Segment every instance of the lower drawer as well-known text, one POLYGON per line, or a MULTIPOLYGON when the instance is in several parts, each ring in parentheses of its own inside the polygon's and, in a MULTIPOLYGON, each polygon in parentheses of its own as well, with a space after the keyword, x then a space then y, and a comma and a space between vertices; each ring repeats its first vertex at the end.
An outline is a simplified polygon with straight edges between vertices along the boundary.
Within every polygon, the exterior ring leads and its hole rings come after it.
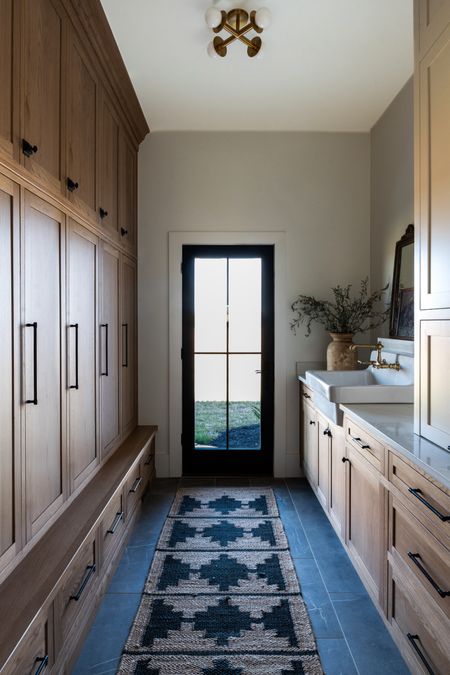
POLYGON ((2 675, 44 675, 50 671, 53 664, 53 646, 52 631, 53 627, 51 610, 46 619, 35 621, 22 640, 2 671, 2 675))
POLYGON ((142 461, 132 470, 126 483, 126 496, 125 496, 127 503, 127 515, 132 513, 142 495, 144 488, 143 463, 142 461))
POLYGON ((103 517, 100 528, 101 556, 103 561, 107 560, 115 546, 116 542, 120 540, 121 534, 124 528, 124 514, 123 491, 121 488, 112 499, 110 504, 103 517))
POLYGON ((448 639, 450 624, 441 614, 432 610, 421 594, 417 593, 403 585, 401 574, 397 574, 395 566, 390 566, 389 579, 389 607, 388 618, 398 639, 403 646, 405 655, 415 667, 413 672, 424 673, 430 673, 436 675, 444 675, 450 672, 450 644, 448 639))

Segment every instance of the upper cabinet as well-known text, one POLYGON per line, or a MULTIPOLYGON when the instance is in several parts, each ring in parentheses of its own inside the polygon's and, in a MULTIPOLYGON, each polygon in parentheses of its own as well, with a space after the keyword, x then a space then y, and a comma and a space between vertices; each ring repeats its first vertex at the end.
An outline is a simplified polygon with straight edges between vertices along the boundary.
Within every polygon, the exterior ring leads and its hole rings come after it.
POLYGON ((119 132, 120 126, 119 122, 107 93, 103 89, 100 103, 99 142, 99 201, 98 214, 103 228, 117 239, 118 233, 118 194, 119 180, 118 169, 119 147, 119 132))
POLYGON ((420 0, 416 9, 416 20, 418 28, 416 35, 416 52, 421 59, 424 55, 450 22, 450 4, 448 0, 420 0))
POLYGON ((21 130, 19 141, 22 160, 26 168, 46 181, 54 188, 60 190, 63 161, 62 148, 63 92, 65 30, 67 29, 67 20, 58 0, 22 0, 21 26, 22 48, 20 88, 21 130))
POLYGON ((14 131, 13 126, 14 78, 13 69, 14 61, 13 57, 14 13, 14 0, 0 0, 0 81, 1 85, 0 108, 0 151, 8 156, 12 156, 13 152, 13 135, 14 131))
POLYGON ((132 146, 123 133, 122 133, 119 140, 119 224, 121 237, 125 245, 133 251, 136 246, 137 214, 137 152, 132 146))

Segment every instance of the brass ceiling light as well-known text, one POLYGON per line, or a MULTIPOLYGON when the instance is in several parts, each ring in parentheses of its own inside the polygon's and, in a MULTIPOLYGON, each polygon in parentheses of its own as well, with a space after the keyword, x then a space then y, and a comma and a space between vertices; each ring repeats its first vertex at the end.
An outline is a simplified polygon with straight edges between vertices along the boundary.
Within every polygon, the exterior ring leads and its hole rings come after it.
POLYGON ((206 24, 215 34, 219 33, 223 30, 230 34, 230 37, 224 39, 217 34, 214 39, 208 46, 208 53, 212 58, 227 56, 227 46, 236 40, 239 40, 247 46, 247 53, 249 57, 261 56, 262 50, 262 41, 260 37, 256 36, 250 39, 245 36, 251 31, 261 34, 265 28, 269 27, 271 20, 271 12, 266 8, 262 8, 256 11, 251 11, 250 14, 245 10, 237 8, 227 12, 216 8, 211 8, 206 11, 205 18, 206 24))

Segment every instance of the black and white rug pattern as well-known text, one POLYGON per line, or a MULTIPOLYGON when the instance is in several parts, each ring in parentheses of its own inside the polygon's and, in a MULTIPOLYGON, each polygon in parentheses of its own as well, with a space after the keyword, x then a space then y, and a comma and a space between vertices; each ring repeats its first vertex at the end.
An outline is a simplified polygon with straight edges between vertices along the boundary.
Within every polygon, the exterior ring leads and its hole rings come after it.
POLYGON ((137 615, 124 650, 118 673, 124 675, 319 675, 323 673, 309 619, 299 586, 272 488, 189 488, 178 491, 160 537, 137 615))

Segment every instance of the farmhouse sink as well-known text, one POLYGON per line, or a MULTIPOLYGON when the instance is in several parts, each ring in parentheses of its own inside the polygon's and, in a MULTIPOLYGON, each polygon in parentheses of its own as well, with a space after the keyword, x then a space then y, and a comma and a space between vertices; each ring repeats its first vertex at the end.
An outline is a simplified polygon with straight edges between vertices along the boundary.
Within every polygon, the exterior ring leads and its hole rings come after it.
POLYGON ((356 371, 307 371, 306 376, 306 382, 310 388, 331 402, 338 403, 413 403, 413 382, 407 382, 400 372, 391 371, 387 374, 370 367, 364 370, 356 371))

